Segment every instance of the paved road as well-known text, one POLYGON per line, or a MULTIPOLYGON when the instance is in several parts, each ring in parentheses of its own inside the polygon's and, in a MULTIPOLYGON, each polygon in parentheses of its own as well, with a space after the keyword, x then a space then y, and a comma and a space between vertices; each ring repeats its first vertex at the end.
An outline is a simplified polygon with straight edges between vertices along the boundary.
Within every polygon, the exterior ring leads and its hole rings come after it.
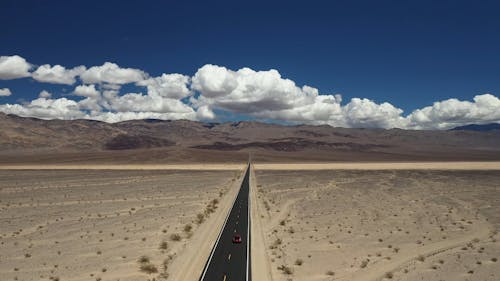
POLYGON ((251 280, 250 261, 250 244, 249 189, 249 166, 248 166, 239 192, 220 234, 218 239, 215 244, 210 257, 200 278, 201 281, 247 281, 251 280), (242 236, 242 243, 235 244, 231 241, 236 233, 242 236))

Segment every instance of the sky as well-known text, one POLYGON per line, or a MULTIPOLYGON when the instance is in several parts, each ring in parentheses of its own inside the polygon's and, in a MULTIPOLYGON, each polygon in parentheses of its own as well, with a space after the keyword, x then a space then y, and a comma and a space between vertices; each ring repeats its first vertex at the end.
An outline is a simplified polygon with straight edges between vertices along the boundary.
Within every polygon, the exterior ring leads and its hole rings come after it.
POLYGON ((84 118, 112 122, 143 118, 186 119, 213 122, 252 120, 290 124, 328 124, 333 126, 417 129, 446 129, 467 124, 500 122, 500 1, 170 1, 109 1, 2 0, 0 7, 0 112, 49 119, 75 119, 84 118))

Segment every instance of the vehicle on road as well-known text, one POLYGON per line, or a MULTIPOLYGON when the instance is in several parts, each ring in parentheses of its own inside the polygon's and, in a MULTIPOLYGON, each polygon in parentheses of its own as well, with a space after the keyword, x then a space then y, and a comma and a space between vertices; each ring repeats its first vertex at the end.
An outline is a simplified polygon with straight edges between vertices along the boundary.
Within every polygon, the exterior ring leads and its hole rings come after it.
POLYGON ((236 234, 236 236, 235 234, 232 240, 233 243, 241 243, 242 241, 242 239, 240 235, 236 234))

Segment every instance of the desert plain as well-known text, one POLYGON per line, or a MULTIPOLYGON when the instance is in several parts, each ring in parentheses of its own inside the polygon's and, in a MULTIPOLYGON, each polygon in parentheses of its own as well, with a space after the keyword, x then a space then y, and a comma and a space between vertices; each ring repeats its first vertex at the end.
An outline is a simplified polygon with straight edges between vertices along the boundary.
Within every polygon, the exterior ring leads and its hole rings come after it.
POLYGON ((199 268, 203 266, 226 213, 232 202, 228 199, 235 193, 243 164, 236 170, 178 170, 77 170, 0 170, 0 280, 165 280, 194 280, 192 267, 199 268))
MULTIPOLYGON (((431 163, 406 163, 254 164, 251 179, 252 221, 252 271, 255 280, 497 280, 500 276, 500 246, 498 230, 500 226, 500 164, 496 162, 435 162, 431 163)), ((4 280, 197 280, 239 186, 244 165, 184 165, 146 165, 88 166, 3 166, 0 170, 0 277, 4 280)))
POLYGON ((374 169, 375 164, 357 165, 362 169, 353 169, 354 164, 345 166, 341 169, 327 169, 328 165, 320 165, 323 169, 317 170, 308 165, 281 165, 286 168, 281 170, 278 165, 256 165, 254 180, 255 215, 260 217, 259 235, 265 250, 265 262, 260 263, 260 268, 267 268, 267 278, 274 280, 500 280, 500 244, 498 230, 500 226, 500 171, 491 168, 496 165, 492 162, 489 170, 470 170, 466 166, 455 163, 444 165, 435 163, 421 164, 409 169, 394 163, 394 170, 385 165, 380 170, 374 169), (423 165, 432 168, 422 169, 423 165))

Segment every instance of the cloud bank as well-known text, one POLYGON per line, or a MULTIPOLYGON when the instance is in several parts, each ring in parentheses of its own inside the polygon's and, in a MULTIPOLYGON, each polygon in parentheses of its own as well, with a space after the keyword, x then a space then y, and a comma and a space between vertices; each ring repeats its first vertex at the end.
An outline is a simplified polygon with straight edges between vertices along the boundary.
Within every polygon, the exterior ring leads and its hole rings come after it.
MULTIPOLYGON (((53 98, 53 94, 46 91, 39 92, 38 98, 22 104, 0 104, 0 111, 11 114, 49 119, 93 119, 108 122, 116 122, 134 119, 154 118, 161 119, 217 120, 219 114, 226 112, 260 119, 281 121, 296 124, 325 124, 342 127, 423 129, 447 129, 471 123, 481 123, 500 122, 500 99, 492 94, 476 95, 472 101, 462 101, 455 99, 436 101, 431 105, 404 115, 404 111, 388 102, 378 103, 366 98, 354 98, 344 103, 341 95, 330 93, 319 93, 318 89, 307 85, 299 86, 293 81, 282 77, 277 70, 256 71, 249 68, 234 70, 221 66, 208 64, 203 66, 192 76, 175 73, 164 73, 154 78, 143 70, 132 68, 124 68, 114 63, 106 62, 100 66, 78 66, 70 69, 60 65, 43 64, 31 72, 34 67, 21 56, 0 56, 0 80, 7 80, 28 77, 42 83, 69 85, 76 85, 70 94, 60 98, 53 98), (122 87, 126 84, 130 84, 138 90, 131 92, 123 92, 122 87)), ((0 88, 0 96, 9 96, 12 92, 7 88, 0 88)))

